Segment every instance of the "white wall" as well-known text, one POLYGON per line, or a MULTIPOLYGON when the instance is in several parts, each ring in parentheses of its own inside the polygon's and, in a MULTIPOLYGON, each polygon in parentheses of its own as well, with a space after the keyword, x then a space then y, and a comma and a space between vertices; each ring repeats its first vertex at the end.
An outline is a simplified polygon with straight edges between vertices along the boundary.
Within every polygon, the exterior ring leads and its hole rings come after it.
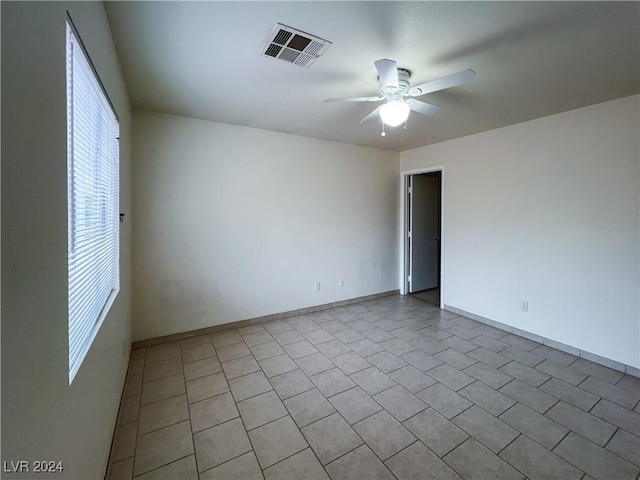
MULTIPOLYGON (((131 218, 130 213, 130 105, 120 71, 102 3, 69 2, 1 2, 2 36, 2 341, 2 460, 59 460, 64 462, 64 473, 46 477, 85 479, 104 477, 129 354, 131 338, 130 287, 131 218), (72 17, 120 118, 121 144, 121 210, 129 214, 121 229, 121 291, 71 386, 68 375, 67 258, 66 67, 65 62, 67 9, 72 17)), ((30 478, 30 474, 20 474, 19 478, 30 478)))
POLYGON ((302 308, 397 289, 398 153, 242 127, 147 112, 134 112, 134 199, 135 211, 134 240, 134 339, 141 339, 302 308), (314 292, 314 281, 321 281, 321 291, 314 292), (338 277, 345 277, 345 287, 338 287, 338 277))
POLYGON ((445 304, 515 327, 636 367, 640 367, 639 260, 639 201, 639 96, 634 96, 401 153, 401 171, 407 171, 437 165, 445 165, 445 304), (529 300, 529 313, 519 312, 519 300, 529 300))

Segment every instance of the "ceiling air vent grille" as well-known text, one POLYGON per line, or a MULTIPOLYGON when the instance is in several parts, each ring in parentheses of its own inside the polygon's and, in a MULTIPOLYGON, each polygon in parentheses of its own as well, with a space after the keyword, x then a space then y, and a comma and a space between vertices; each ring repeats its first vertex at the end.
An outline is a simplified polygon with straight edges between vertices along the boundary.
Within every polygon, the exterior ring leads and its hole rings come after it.
POLYGON ((272 30, 267 39, 260 49, 260 54, 267 57, 274 58, 288 62, 306 69, 331 46, 331 42, 309 34, 278 23, 272 30))

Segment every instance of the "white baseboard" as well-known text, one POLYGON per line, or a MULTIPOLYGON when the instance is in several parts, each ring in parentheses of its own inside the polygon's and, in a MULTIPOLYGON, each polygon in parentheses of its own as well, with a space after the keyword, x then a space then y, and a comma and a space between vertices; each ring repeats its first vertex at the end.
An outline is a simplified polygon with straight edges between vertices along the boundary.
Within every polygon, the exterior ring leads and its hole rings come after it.
POLYGON ((497 321, 486 318, 449 305, 444 304, 444 309, 465 317, 528 339, 593 362, 624 373, 640 378, 640 369, 610 359, 581 349, 516 328, 497 321))

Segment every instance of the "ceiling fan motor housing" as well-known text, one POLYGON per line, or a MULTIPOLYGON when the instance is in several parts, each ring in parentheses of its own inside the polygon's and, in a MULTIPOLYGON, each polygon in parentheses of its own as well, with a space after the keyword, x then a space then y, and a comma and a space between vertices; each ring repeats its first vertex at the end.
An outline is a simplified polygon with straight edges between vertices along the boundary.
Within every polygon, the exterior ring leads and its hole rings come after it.
POLYGON ((391 86, 387 85, 380 84, 380 90, 381 95, 385 97, 396 94, 402 95, 406 93, 410 87, 410 71, 402 68, 397 68, 398 76, 398 86, 392 85, 391 86))
POLYGON ((384 101, 385 103, 379 106, 363 119, 361 123, 375 117, 378 113, 384 124, 395 126, 405 122, 410 110, 425 116, 431 116, 436 114, 441 110, 438 106, 412 98, 405 99, 405 97, 415 97, 465 84, 471 81, 477 75, 473 70, 469 69, 433 80, 411 87, 410 80, 411 72, 403 68, 398 68, 395 60, 382 58, 375 61, 374 65, 378 73, 379 88, 380 96, 349 97, 343 98, 328 98, 323 101, 337 103, 352 102, 375 102, 384 101))

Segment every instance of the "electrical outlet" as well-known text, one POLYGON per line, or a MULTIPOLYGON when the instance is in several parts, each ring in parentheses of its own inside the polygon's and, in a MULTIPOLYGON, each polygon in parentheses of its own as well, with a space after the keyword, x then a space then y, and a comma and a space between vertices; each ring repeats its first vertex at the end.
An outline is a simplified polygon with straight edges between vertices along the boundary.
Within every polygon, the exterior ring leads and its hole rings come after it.
POLYGON ((521 300, 520 303, 520 310, 523 312, 528 312, 528 301, 524 300, 521 300))
POLYGON ((320 291, 321 285, 319 281, 314 283, 314 291, 320 291))
POLYGON ((338 280, 338 286, 340 287, 344 287, 345 285, 345 279, 344 277, 340 277, 338 280))

